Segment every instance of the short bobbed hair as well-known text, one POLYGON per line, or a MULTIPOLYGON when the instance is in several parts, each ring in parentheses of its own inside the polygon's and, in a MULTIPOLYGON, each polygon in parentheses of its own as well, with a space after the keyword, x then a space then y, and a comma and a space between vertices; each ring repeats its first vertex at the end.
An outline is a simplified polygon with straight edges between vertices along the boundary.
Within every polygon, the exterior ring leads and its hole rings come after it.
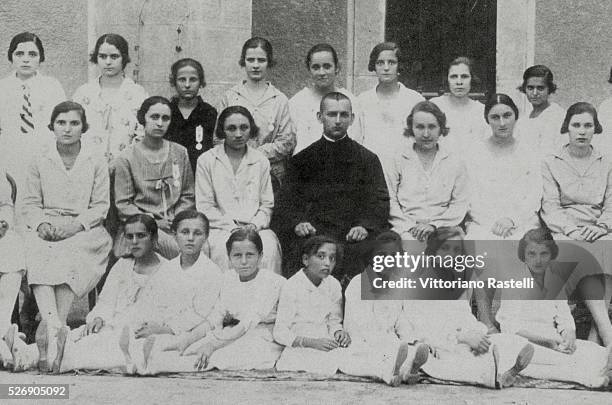
POLYGON ((597 112, 595 108, 592 104, 585 102, 579 102, 570 106, 567 111, 563 122, 561 128, 560 133, 565 134, 569 132, 569 123, 571 119, 574 115, 585 113, 589 113, 593 117, 594 125, 594 134, 601 134, 603 131, 603 129, 598 118, 597 112))
POLYGON ((414 115, 419 112, 424 112, 432 114, 436 119, 440 128, 440 132, 442 136, 446 136, 450 130, 446 127, 447 121, 446 116, 437 105, 429 101, 421 101, 414 106, 411 112, 407 118, 407 126, 403 134, 408 137, 415 135, 412 128, 413 125, 414 115))
POLYGON ((330 45, 326 43, 320 43, 313 46, 307 53, 305 60, 307 70, 310 70, 310 66, 313 54, 320 52, 331 52, 332 56, 336 70, 337 72, 340 68, 340 67, 336 50, 330 45))
POLYGON ((547 66, 543 65, 535 65, 526 69, 523 75, 523 82, 517 89, 523 93, 526 93, 526 85, 529 78, 535 77, 539 77, 543 78, 550 94, 554 94, 557 89, 557 86, 554 82, 554 76, 551 70, 547 66))
POLYGON ((401 60, 401 55, 399 46, 394 42, 383 42, 376 45, 372 50, 369 57, 368 67, 368 71, 374 72, 376 67, 376 62, 381 52, 386 51, 394 51, 399 63, 401 60))
POLYGON ((512 99, 512 98, 505 94, 501 93, 497 93, 488 98, 485 104, 484 111, 484 117, 486 122, 489 123, 488 115, 490 111, 495 105, 502 104, 509 106, 513 111, 515 115, 515 119, 519 119, 519 112, 518 108, 512 99))
POLYGON ((190 58, 183 58, 173 63, 171 67, 171 72, 169 76, 169 81, 171 86, 174 87, 176 86, 176 82, 179 70, 184 67, 191 67, 195 69, 197 73, 200 84, 200 88, 204 88, 206 85, 205 77, 205 73, 203 68, 200 62, 194 59, 190 58))
POLYGON ((238 114, 242 115, 248 119, 250 127, 250 132, 249 137, 254 138, 258 136, 259 130, 252 115, 246 107, 240 106, 231 106, 226 108, 220 113, 217 122, 216 133, 217 139, 225 139, 225 134, 224 130, 225 122, 229 116, 234 114, 238 114))
POLYGON ((546 246, 550 251, 552 260, 556 259, 558 255, 559 251, 558 245, 554 241, 552 234, 548 229, 544 228, 535 228, 526 232, 519 242, 517 254, 519 259, 523 262, 525 262, 525 253, 528 243, 534 243, 546 246))
POLYGON ((307 239, 303 244, 301 250, 301 254, 300 258, 302 259, 305 254, 308 257, 315 255, 322 246, 326 244, 332 244, 336 246, 336 261, 339 262, 342 254, 341 249, 341 245, 333 238, 329 236, 325 235, 316 235, 307 239))
POLYGON ((151 236, 152 240, 157 240, 158 236, 158 228, 157 224, 155 220, 152 216, 145 214, 136 214, 131 216, 126 220, 125 225, 140 223, 144 225, 146 230, 151 236))
POLYGON ((54 129, 54 122, 59 115, 59 114, 66 113, 72 111, 77 111, 80 116, 82 124, 82 133, 86 133, 89 128, 86 116, 85 110, 81 104, 71 101, 64 101, 55 106, 51 114, 50 122, 48 127, 52 132, 54 129))
POLYGON ((11 39, 8 50, 8 58, 9 62, 13 63, 13 54, 20 43, 29 42, 33 42, 37 48, 39 52, 39 62, 45 62, 45 55, 44 48, 42 42, 39 37, 35 34, 28 32, 23 32, 16 35, 11 39))
POLYGON ((239 228, 232 232, 226 242, 226 248, 228 256, 231 254, 231 251, 235 242, 239 242, 247 240, 253 243, 257 250, 260 255, 263 253, 263 243, 261 238, 257 231, 252 229, 244 228, 239 228))
POLYGON ((122 66, 124 70, 126 66, 131 60, 129 54, 129 47, 128 43, 125 38, 118 34, 111 33, 107 33, 98 38, 95 45, 94 50, 91 54, 89 61, 94 64, 98 64, 98 56, 100 47, 103 43, 107 43, 116 47, 121 55, 122 59, 122 66))
POLYGON ((181 222, 185 220, 194 219, 200 219, 204 226, 205 235, 208 236, 209 234, 209 221, 205 214, 202 213, 193 209, 188 209, 190 210, 185 210, 178 213, 173 220, 171 225, 171 229, 173 232, 177 232, 181 222))
POLYGON ((261 48, 266 54, 268 65, 268 67, 272 68, 276 65, 276 61, 273 57, 273 49, 271 43, 267 39, 260 37, 254 37, 249 39, 244 43, 241 51, 241 55, 239 61, 239 66, 243 67, 245 66, 246 50, 251 49, 261 48))
POLYGON ((141 106, 137 112, 137 119, 140 124, 144 126, 145 124, 145 116, 148 111, 150 107, 156 104, 162 104, 167 105, 172 111, 171 103, 167 98, 160 96, 153 96, 144 100, 141 106))

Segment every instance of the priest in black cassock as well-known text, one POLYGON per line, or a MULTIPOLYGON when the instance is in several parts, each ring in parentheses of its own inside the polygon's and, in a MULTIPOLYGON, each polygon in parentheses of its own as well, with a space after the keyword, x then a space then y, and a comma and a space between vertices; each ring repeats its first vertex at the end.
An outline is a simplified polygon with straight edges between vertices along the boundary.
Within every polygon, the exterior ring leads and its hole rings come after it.
POLYGON ((289 276, 298 271, 301 266, 299 251, 304 240, 313 235, 327 235, 336 239, 343 246, 344 256, 337 262, 334 274, 345 286, 352 277, 362 271, 361 255, 366 251, 366 242, 374 239, 376 235, 388 228, 389 207, 389 195, 380 161, 376 155, 349 137, 346 132, 354 119, 351 102, 344 94, 332 92, 323 97, 317 117, 323 126, 323 134, 321 138, 293 157, 289 164, 287 186, 281 206, 286 238, 284 250, 286 256, 285 275, 289 276))

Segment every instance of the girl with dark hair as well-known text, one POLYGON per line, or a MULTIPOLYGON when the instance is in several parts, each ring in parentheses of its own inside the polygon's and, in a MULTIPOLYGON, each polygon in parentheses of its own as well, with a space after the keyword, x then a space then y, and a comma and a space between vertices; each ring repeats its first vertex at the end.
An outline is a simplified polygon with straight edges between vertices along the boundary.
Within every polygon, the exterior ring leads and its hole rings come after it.
POLYGON ((557 88, 552 71, 546 65, 534 65, 524 71, 522 84, 518 88, 520 92, 524 93, 529 103, 528 111, 518 122, 521 136, 528 145, 536 150, 542 157, 557 151, 559 147, 567 143, 567 137, 559 131, 565 112, 561 106, 549 100, 550 95, 556 92, 557 88))
POLYGON ((102 224, 109 207, 109 177, 107 163, 81 142, 81 135, 87 128, 87 121, 82 107, 77 103, 66 101, 57 105, 52 112, 49 127, 56 135, 56 145, 34 159, 28 170, 23 202, 24 208, 23 215, 27 220, 28 230, 24 238, 29 252, 26 258, 29 283, 32 287, 44 325, 37 333, 37 338, 45 340, 52 339, 60 327, 64 326, 73 300, 84 296, 96 285, 105 270, 112 241, 102 224))
POLYGON ((405 87, 399 80, 399 66, 402 62, 399 48, 394 42, 383 42, 375 46, 371 52, 368 66, 368 70, 376 73, 379 82, 375 87, 360 94, 358 100, 363 115, 364 137, 363 146, 377 154, 385 171, 399 150, 403 150, 408 140, 403 136, 406 123, 406 119, 415 104, 425 100, 420 94, 413 90, 405 87))
POLYGON ((612 228, 612 163, 609 158, 591 145, 593 135, 603 132, 595 109, 590 103, 580 102, 572 105, 568 110, 560 130, 569 136, 569 142, 558 152, 547 157, 543 162, 542 171, 544 185, 541 216, 556 239, 569 239, 586 242, 580 244, 591 252, 599 260, 604 273, 593 274, 581 280, 578 289, 585 289, 588 282, 604 283, 605 291, 604 300, 585 300, 595 320, 589 338, 596 341, 601 340, 605 346, 612 345, 612 327, 608 314, 608 309, 612 295, 612 259, 609 248, 610 232, 612 228))
POLYGON ((434 97, 430 101, 436 104, 446 114, 449 133, 444 142, 449 150, 465 150, 466 146, 481 138, 486 130, 486 123, 483 119, 483 104, 470 98, 469 94, 473 84, 477 79, 474 72, 474 62, 468 57, 462 56, 455 59, 449 64, 446 81, 449 93, 438 97, 434 97))
MULTIPOLYGON (((417 240, 424 243, 435 229, 442 226, 457 226, 464 220, 468 207, 468 183, 466 166, 453 152, 446 149, 440 142, 447 132, 445 115, 436 105, 428 101, 422 101, 415 106, 407 119, 406 136, 413 138, 413 142, 408 144, 401 153, 397 155, 388 171, 387 176, 391 207, 389 221, 394 231, 401 235, 403 240, 417 240)), ((422 246, 415 245, 408 250, 413 253, 413 249, 422 249, 422 246)))
POLYGON ((279 242, 275 234, 269 227, 274 202, 269 161, 263 153, 247 144, 249 140, 255 138, 258 133, 254 118, 246 108, 241 106, 231 106, 221 112, 217 125, 217 137, 224 140, 224 144, 218 145, 199 157, 196 174, 196 207, 209 218, 211 228, 209 240, 211 259, 223 269, 227 269, 228 264, 224 246, 226 240, 234 229, 242 227, 258 231, 264 244, 262 268, 281 274, 281 256, 279 242))
MULTIPOLYGON (((125 221, 129 216, 146 212, 154 217, 160 230, 158 248, 161 255, 168 259, 176 257, 179 252, 177 244, 171 234, 171 225, 174 218, 181 211, 193 209, 195 204, 193 174, 185 147, 164 139, 171 120, 171 112, 170 101, 160 96, 146 98, 137 113, 138 122, 144 127, 144 139, 123 152, 115 161, 115 173, 114 192, 115 202, 120 220, 125 221)), ((115 254, 118 258, 125 253, 121 241, 121 231, 115 245, 115 254)))
MULTIPOLYGON (((51 112, 54 106, 66 99, 65 92, 57 79, 43 74, 40 70, 41 63, 45 61, 45 54, 42 42, 36 34, 24 32, 13 37, 10 43, 8 51, 8 61, 12 64, 13 71, 6 77, 0 80, 0 118, 2 133, 0 140, 0 148, 3 152, 3 164, 8 173, 15 178, 18 188, 22 189, 25 185, 25 174, 27 170, 27 165, 34 156, 52 143, 53 138, 47 129, 51 112)), ((19 212, 17 218, 21 223, 19 212)))
MULTIPOLYGON (((532 361, 521 374, 534 378, 581 383, 588 387, 606 387, 612 376, 612 344, 605 348, 591 342, 576 339, 575 323, 569 308, 564 290, 568 275, 559 262, 555 261, 560 249, 565 250, 564 245, 558 247, 548 229, 538 228, 529 230, 519 242, 518 253, 519 258, 524 264, 524 271, 514 277, 533 277, 535 281, 535 288, 521 293, 517 291, 507 292, 512 298, 505 298, 502 293, 502 302, 496 317, 499 322, 502 334, 494 336, 496 343, 503 344, 510 359, 500 358, 501 366, 511 360, 512 354, 528 342, 532 343, 535 351, 532 361)), ((565 254, 565 259, 579 261, 580 257, 565 254)))
POLYGON ((200 155, 213 147, 214 130, 217 117, 217 110, 209 104, 203 101, 202 97, 198 94, 206 85, 204 70, 200 62, 190 58, 185 58, 177 61, 171 66, 170 83, 178 94, 171 99, 172 117, 166 138, 187 148, 192 169, 195 173, 197 160, 200 155))
POLYGON ((245 42, 242 49, 239 65, 244 68, 247 78, 226 92, 221 102, 221 109, 231 106, 239 105, 247 108, 252 115, 258 128, 256 136, 249 140, 249 144, 261 152, 270 162, 272 179, 275 190, 279 190, 285 175, 287 160, 292 154, 296 144, 295 131, 289 112, 288 98, 267 80, 268 72, 276 63, 270 42, 264 38, 254 37, 245 42))
MULTIPOLYGON (((130 245, 130 257, 121 258, 112 268, 95 306, 86 317, 86 324, 71 331, 66 325, 60 329, 55 339, 42 340, 37 332, 37 344, 27 346, 16 338, 16 328, 11 329, 5 338, 11 344, 15 363, 14 371, 22 371, 36 367, 37 362, 42 372, 48 362, 55 374, 80 369, 96 370, 100 369, 109 370, 125 366, 131 346, 139 346, 141 354, 144 338, 154 333, 179 333, 183 331, 179 324, 172 323, 183 304, 176 300, 184 287, 184 281, 175 271, 168 266, 166 260, 154 252, 158 231, 155 220, 146 214, 137 214, 127 219, 125 226, 125 235, 130 245)), ((43 319, 41 329, 49 326, 43 319)), ((128 372, 134 367, 128 362, 128 372)))
POLYGON ((308 52, 305 60, 307 69, 310 75, 310 84, 292 97, 289 102, 291 118, 295 126, 296 146, 294 152, 296 154, 321 138, 323 133, 323 128, 321 123, 317 118, 323 96, 332 92, 339 92, 345 95, 350 99, 355 119, 348 131, 348 136, 359 143, 363 142, 363 135, 362 120, 357 99, 347 90, 338 86, 336 80, 340 71, 340 67, 336 50, 329 44, 321 43, 312 47, 308 52))
POLYGON ((471 149, 468 167, 472 184, 472 192, 470 212, 470 221, 468 225, 468 238, 473 240, 510 239, 523 235, 526 230, 538 225, 537 212, 540 206, 542 188, 538 156, 525 143, 524 139, 516 139, 516 121, 518 117, 518 109, 510 97, 504 94, 495 94, 488 99, 483 114, 490 127, 489 136, 481 140, 476 141, 471 149))
POLYGON ((144 88, 125 75, 125 69, 130 60, 127 41, 121 35, 109 33, 99 37, 90 56, 90 62, 98 66, 101 74, 96 79, 79 87, 73 95, 73 100, 84 106, 90 119, 92 130, 88 141, 94 144, 97 151, 105 155, 109 163, 115 158, 128 146, 132 144, 139 131, 136 113, 141 104, 148 95, 144 88))

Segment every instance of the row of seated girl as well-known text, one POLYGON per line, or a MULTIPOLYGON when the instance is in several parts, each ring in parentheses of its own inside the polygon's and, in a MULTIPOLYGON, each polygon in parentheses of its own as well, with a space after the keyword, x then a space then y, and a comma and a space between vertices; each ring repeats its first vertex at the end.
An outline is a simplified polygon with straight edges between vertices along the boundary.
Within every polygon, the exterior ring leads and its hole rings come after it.
MULTIPOLYGON (((371 265, 352 280, 347 290, 343 317, 343 298, 339 282, 330 275, 341 252, 334 240, 324 236, 314 236, 304 244, 301 270, 287 280, 261 267, 262 241, 255 230, 242 228, 232 233, 225 244, 232 270, 224 273, 201 252, 208 233, 207 217, 195 211, 183 211, 172 223, 181 252, 177 258, 169 262, 155 252, 157 225, 150 216, 138 214, 127 219, 125 234, 130 243, 130 257, 121 259, 113 267, 97 304, 88 315, 86 324, 74 330, 42 321, 38 329, 36 343, 27 346, 20 338, 16 325, 10 326, 4 336, 7 354, 3 364, 14 372, 35 369, 59 373, 82 369, 120 370, 128 374, 154 375, 160 373, 205 371, 214 369, 227 370, 275 369, 279 371, 304 371, 331 378, 338 371, 349 375, 374 378, 393 386, 418 382, 418 369, 437 379, 501 388, 511 386, 518 375, 579 383, 589 387, 606 387, 612 373, 612 346, 605 348, 590 342, 576 340, 574 321, 564 300, 534 301, 504 301, 498 315, 502 334, 488 335, 486 326, 475 319, 470 310, 468 289, 456 300, 361 300, 361 290, 375 275, 371 265)), ((533 229, 524 236, 519 249, 526 271, 536 279, 540 288, 546 289, 546 273, 554 271, 557 248, 548 230, 533 229), (533 259, 543 252, 546 260, 533 259)), ((439 228, 427 247, 439 255, 447 252, 466 253, 461 228, 439 228)), ((395 232, 382 233, 370 256, 401 252, 401 239, 395 232)))

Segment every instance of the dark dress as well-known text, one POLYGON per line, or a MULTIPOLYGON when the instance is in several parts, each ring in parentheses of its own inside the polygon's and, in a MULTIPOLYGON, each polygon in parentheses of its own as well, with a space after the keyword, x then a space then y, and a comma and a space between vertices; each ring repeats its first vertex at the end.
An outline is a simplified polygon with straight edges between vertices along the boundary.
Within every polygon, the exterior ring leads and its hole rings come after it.
MULTIPOLYGON (((286 218, 283 222, 288 243, 284 251, 290 253, 294 261, 299 260, 299 248, 303 241, 295 235, 294 228, 298 223, 309 222, 314 226, 318 235, 327 235, 333 237, 344 245, 345 255, 344 260, 338 262, 334 275, 342 281, 347 277, 352 277, 363 269, 358 260, 365 248, 364 242, 354 243, 346 243, 346 235, 352 227, 361 226, 368 230, 368 241, 388 228, 389 207, 389 195, 381 165, 376 155, 347 136, 335 143, 322 138, 293 157, 289 163, 287 188, 283 195, 281 208, 286 218)), ((287 270, 293 269, 299 263, 287 263, 287 270)))
POLYGON ((178 98, 174 97, 171 101, 171 122, 165 138, 170 141, 175 142, 187 148, 189 160, 194 174, 195 172, 197 160, 200 155, 213 147, 213 137, 217 116, 217 110, 209 104, 205 102, 198 95, 198 104, 187 119, 184 118, 178 107, 178 98), (202 148, 198 150, 196 139, 196 127, 201 126, 203 135, 201 144, 202 148))

